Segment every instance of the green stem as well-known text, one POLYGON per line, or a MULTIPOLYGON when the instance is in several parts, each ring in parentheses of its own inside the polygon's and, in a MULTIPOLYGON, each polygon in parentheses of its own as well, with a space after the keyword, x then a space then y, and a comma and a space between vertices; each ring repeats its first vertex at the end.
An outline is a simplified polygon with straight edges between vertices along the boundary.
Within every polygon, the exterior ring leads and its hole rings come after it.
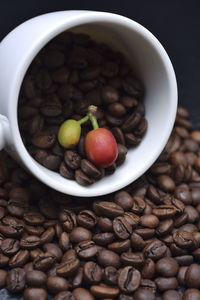
POLYGON ((89 112, 87 116, 88 116, 92 124, 93 128, 94 129, 98 129, 99 128, 97 120, 95 116, 90 112, 89 112))
POLYGON ((78 121, 77 122, 81 125, 85 123, 89 120, 89 116, 87 114, 85 117, 78 121))

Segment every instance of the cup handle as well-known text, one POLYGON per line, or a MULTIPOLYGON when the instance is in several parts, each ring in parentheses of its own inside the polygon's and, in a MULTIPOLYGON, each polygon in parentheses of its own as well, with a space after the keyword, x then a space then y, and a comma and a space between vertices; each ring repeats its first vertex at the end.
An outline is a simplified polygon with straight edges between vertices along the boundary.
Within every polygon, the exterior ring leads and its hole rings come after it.
POLYGON ((8 138, 7 132, 8 126, 8 120, 5 116, 1 115, 0 116, 0 150, 2 150, 6 146, 8 138))

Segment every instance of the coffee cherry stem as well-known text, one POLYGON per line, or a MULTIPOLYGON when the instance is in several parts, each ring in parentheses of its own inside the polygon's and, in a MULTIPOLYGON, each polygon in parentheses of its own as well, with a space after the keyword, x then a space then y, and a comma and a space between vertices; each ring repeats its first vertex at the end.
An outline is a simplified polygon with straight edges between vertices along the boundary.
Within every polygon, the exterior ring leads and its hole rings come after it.
POLYGON ((87 114, 86 116, 78 121, 77 122, 81 125, 85 123, 89 120, 89 116, 87 114))
POLYGON ((93 129, 98 129, 99 127, 96 117, 94 115, 95 111, 96 113, 97 107, 93 105, 91 105, 90 107, 89 105, 88 111, 88 115, 87 115, 89 118, 92 124, 93 129))

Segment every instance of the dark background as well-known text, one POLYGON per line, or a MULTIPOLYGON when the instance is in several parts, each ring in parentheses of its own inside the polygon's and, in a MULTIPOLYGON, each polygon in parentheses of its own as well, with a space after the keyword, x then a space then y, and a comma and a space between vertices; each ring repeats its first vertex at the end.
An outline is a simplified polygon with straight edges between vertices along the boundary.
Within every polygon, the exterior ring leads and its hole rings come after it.
POLYGON ((62 0, 0 0, 0 40, 11 30, 21 23, 30 18, 45 13, 55 11, 73 9, 82 9, 104 11, 116 13, 126 16, 138 22, 146 27, 158 38, 165 48, 171 59, 176 73, 179 93, 179 104, 184 106, 189 109, 192 119, 197 127, 200 128, 200 120, 199 116, 200 106, 199 100, 200 88, 200 0, 153 0, 125 0, 121 1, 117 0, 98 1, 92 0, 71 0, 73 1, 62 0))
MULTIPOLYGON (((62 10, 77 9, 82 9, 102 11, 117 13, 133 19, 146 27, 159 39, 168 53, 172 61, 176 73, 178 85, 179 97, 179 104, 189 109, 193 121, 198 129, 200 129, 200 117, 199 119, 200 105, 199 97, 200 91, 200 0, 136 0, 114 0, 99 1, 91 0, 86 0, 82 1, 74 0, 70 1, 64 0, 0 0, 0 40, 4 38, 11 30, 21 23, 30 18, 44 13, 62 10)), ((5 289, 0 292, 0 300, 14 299, 6 293, 5 289)))

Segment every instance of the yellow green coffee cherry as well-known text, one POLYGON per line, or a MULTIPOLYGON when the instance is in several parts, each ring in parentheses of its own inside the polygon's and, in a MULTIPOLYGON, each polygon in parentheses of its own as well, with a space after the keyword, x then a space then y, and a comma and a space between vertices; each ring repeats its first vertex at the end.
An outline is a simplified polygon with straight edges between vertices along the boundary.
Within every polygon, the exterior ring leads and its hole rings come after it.
POLYGON ((75 147, 78 143, 80 139, 81 131, 81 127, 80 122, 72 119, 69 119, 62 123, 62 124, 59 129, 58 136, 58 140, 61 146, 62 146, 67 149, 71 149, 75 147))

